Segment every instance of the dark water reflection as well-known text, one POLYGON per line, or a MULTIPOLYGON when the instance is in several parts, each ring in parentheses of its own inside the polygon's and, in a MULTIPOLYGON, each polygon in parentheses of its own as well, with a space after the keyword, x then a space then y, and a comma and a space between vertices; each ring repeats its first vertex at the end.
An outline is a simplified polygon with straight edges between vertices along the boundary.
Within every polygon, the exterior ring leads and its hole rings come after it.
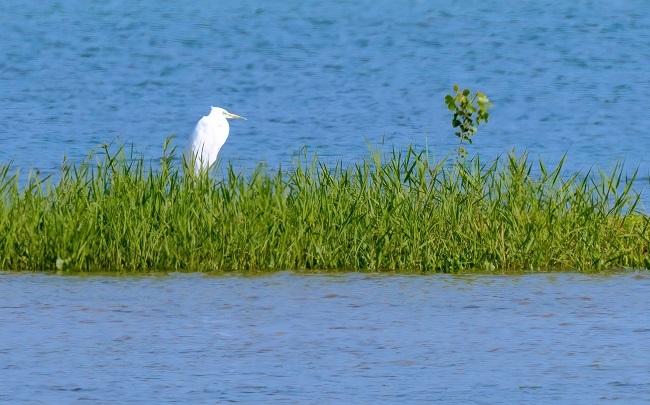
POLYGON ((83 399, 101 403, 208 402, 222 401, 320 403, 424 402, 471 403, 591 403, 605 399, 627 404, 650 399, 650 322, 646 312, 650 305, 650 276, 646 273, 609 276, 545 275, 511 277, 299 276, 288 273, 259 278, 212 278, 199 275, 174 275, 164 278, 66 277, 4 274, 0 278, 0 400, 11 402, 62 403, 83 399))

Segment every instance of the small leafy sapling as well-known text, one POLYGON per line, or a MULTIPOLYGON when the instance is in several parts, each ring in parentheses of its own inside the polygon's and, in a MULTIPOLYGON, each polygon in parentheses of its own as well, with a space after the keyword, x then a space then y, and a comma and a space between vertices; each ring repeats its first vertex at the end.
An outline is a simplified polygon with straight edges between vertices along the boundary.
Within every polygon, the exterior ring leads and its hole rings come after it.
POLYGON ((454 85, 452 89, 456 92, 455 96, 448 94, 445 97, 445 102, 450 110, 454 113, 452 119, 452 126, 459 129, 455 134, 460 140, 459 146, 457 150, 459 158, 463 158, 467 155, 467 151, 463 147, 463 141, 472 144, 472 136, 477 132, 479 124, 483 122, 487 123, 489 118, 488 107, 493 106, 486 95, 478 91, 473 94, 469 89, 460 90, 459 85, 454 85))

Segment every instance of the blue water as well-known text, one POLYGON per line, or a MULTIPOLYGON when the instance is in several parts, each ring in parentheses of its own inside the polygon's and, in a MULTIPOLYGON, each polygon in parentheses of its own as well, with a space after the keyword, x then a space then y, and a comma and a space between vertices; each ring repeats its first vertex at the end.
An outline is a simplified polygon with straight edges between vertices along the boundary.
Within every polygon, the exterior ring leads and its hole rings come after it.
POLYGON ((163 139, 175 133, 181 147, 196 121, 215 104, 250 119, 232 123, 231 136, 221 153, 222 159, 251 168, 264 161, 271 166, 288 165, 302 146, 328 159, 357 160, 367 153, 367 142, 400 148, 410 143, 428 147, 437 156, 443 156, 457 146, 443 98, 455 83, 488 93, 495 105, 488 125, 480 127, 472 153, 480 152, 486 160, 515 148, 554 163, 568 151, 568 169, 610 168, 617 159, 625 159, 629 170, 640 167, 640 188, 648 185, 650 137, 646 124, 650 118, 650 3, 646 1, 548 1, 525 2, 472 0, 463 2, 417 1, 294 2, 198 1, 185 4, 163 1, 85 1, 29 2, 5 0, 0 4, 0 162, 47 172, 56 171, 64 156, 80 160, 94 147, 119 135, 150 159, 161 156, 163 139))
POLYGON ((303 276, 284 274, 258 278, 212 278, 201 275, 174 275, 164 278, 122 278, 0 274, 0 401, 54 404, 84 400, 90 403, 342 403, 544 404, 645 403, 650 399, 650 324, 646 309, 650 306, 650 276, 646 273, 609 276, 537 275, 515 277, 387 276, 303 276))
MULTIPOLYGON (((13 167, 55 174, 64 157, 79 161, 93 148, 118 136, 150 159, 160 158, 164 139, 173 133, 181 147, 195 122, 215 104, 249 119, 234 122, 221 159, 249 168, 261 162, 286 167, 303 146, 326 159, 356 161, 367 153, 367 142, 400 148, 414 142, 441 158, 457 146, 443 99, 455 82, 487 93, 495 105, 488 125, 481 126, 470 151, 489 159, 515 148, 554 163, 567 151, 567 169, 610 168, 617 159, 625 159, 627 173, 639 166, 638 190, 648 192, 650 135, 646 125, 650 116, 650 1, 548 1, 470 0, 462 2, 369 0, 328 2, 170 1, 2 1, 0 12, 0 163, 13 162, 13 167)), ((99 403, 152 402, 212 403, 222 401, 313 403, 441 402, 446 403, 593 403, 601 399, 638 404, 650 398, 648 337, 648 278, 644 276, 585 277, 577 275, 463 279, 439 277, 302 277, 283 275, 258 279, 212 279, 199 276, 129 279, 0 275, 0 402, 65 403, 81 399, 99 403)))

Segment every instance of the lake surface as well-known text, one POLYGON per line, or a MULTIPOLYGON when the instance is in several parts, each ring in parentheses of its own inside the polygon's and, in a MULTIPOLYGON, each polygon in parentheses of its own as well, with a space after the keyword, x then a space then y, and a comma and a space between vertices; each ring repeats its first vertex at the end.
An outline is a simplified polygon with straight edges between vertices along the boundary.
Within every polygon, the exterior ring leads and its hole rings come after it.
MULTIPOLYGON (((2 0, 0 8, 0 163, 55 174, 65 156, 78 162, 97 146, 118 136, 149 159, 159 159, 164 139, 174 133, 181 147, 196 121, 215 104, 249 119, 232 123, 231 135, 220 156, 248 169, 262 162, 286 168, 303 146, 327 160, 357 161, 367 154, 367 144, 401 148, 412 143, 441 158, 457 146, 443 99, 455 83, 487 93, 495 104, 488 125, 481 126, 470 151, 488 160, 515 148, 553 163, 568 151, 567 169, 611 168, 617 159, 625 159, 628 174, 639 167, 638 190, 648 193, 650 136, 646 125, 650 116, 650 2, 469 0, 458 4, 436 1, 274 2, 196 1, 190 3, 124 0, 33 2, 2 0)), ((261 278, 212 278, 196 275, 176 275, 166 278, 64 277, 0 274, 0 402, 65 403, 80 400, 103 403, 204 402, 375 403, 379 402, 506 403, 592 403, 602 400, 639 404, 650 399, 649 278, 645 273, 604 277, 575 275, 504 277, 459 277, 300 276, 284 274, 261 278)))
POLYGON ((124 278, 0 274, 0 402, 63 403, 84 399, 93 403, 215 403, 219 402, 348 403, 545 403, 590 404, 604 401, 625 404, 646 403, 650 397, 650 322, 646 312, 650 305, 650 276, 647 272, 609 276, 561 275, 532 275, 511 277, 395 276, 350 275, 330 276, 302 276, 286 273, 257 278, 213 278, 200 275, 124 278))
POLYGON ((80 2, 69 0, 42 3, 7 0, 0 3, 0 163, 13 161, 15 168, 37 168, 46 173, 56 172, 65 155, 78 161, 92 149, 118 135, 148 158, 159 158, 164 139, 174 132, 181 147, 196 121, 209 112, 209 105, 221 106, 250 119, 232 123, 231 135, 220 156, 250 169, 260 162, 287 166, 303 146, 330 160, 357 161, 367 153, 367 144, 403 147, 410 143, 428 147, 439 158, 457 147, 443 98, 455 83, 488 93, 495 105, 488 125, 481 126, 471 153, 480 152, 486 161, 515 148, 554 163, 568 151, 568 169, 609 168, 617 159, 625 159, 630 170, 640 167, 639 188, 648 187, 650 136, 646 124, 650 117, 650 1, 559 1, 516 2, 500 0, 472 0, 456 4, 438 1, 274 2, 270 4, 246 1, 197 1, 190 4, 162 1, 134 2, 119 0, 80 2))

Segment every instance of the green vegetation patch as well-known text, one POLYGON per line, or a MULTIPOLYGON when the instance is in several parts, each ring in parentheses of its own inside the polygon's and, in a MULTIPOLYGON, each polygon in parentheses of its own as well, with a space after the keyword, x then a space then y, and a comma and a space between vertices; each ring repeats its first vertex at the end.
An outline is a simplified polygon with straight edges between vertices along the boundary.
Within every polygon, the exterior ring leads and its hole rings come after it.
POLYGON ((425 152, 412 149, 382 155, 373 151, 361 163, 328 165, 315 158, 300 157, 291 170, 271 170, 262 165, 251 173, 236 173, 232 166, 197 176, 174 165, 175 152, 165 153, 159 168, 153 170, 143 159, 106 146, 79 165, 65 163, 58 181, 31 175, 26 185, 19 184, 18 174, 10 174, 8 165, 0 168, 0 269, 16 271, 109 272, 192 271, 379 271, 412 273, 445 272, 506 273, 528 271, 599 271, 610 269, 650 267, 649 244, 650 226, 648 217, 637 209, 638 198, 631 189, 632 179, 624 179, 620 167, 609 174, 599 172, 564 176, 562 163, 550 170, 541 162, 531 163, 526 155, 512 154, 484 164, 478 157, 467 161, 463 155, 454 161, 433 162, 425 152))

